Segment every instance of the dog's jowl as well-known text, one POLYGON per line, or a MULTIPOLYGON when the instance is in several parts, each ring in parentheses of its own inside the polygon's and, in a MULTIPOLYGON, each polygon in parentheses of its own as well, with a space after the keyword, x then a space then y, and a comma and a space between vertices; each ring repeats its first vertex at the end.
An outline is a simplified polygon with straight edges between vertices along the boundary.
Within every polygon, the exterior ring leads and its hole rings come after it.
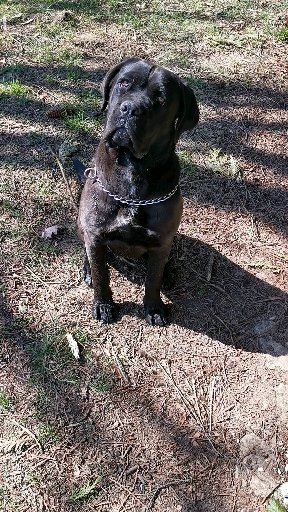
POLYGON ((107 323, 113 321, 114 307, 106 258, 107 246, 114 252, 128 258, 136 258, 147 252, 148 264, 144 300, 146 321, 154 325, 166 325, 165 307, 160 297, 160 291, 164 268, 169 255, 173 239, 180 222, 182 211, 182 200, 179 184, 179 165, 175 150, 175 146, 181 133, 194 127, 199 120, 199 111, 193 91, 171 72, 141 59, 133 58, 121 63, 109 71, 104 81, 102 112, 107 108, 107 119, 103 134, 95 155, 82 192, 78 222, 79 237, 84 241, 86 251, 85 272, 87 281, 91 280, 94 290, 93 317, 107 323))

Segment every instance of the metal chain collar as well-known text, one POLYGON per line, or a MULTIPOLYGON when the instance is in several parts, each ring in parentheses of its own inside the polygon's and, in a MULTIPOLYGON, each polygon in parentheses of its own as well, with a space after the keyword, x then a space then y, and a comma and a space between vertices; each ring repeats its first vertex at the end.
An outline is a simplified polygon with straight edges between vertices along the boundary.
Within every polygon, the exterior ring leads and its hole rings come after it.
POLYGON ((100 179, 97 177, 95 168, 88 168, 83 172, 87 179, 89 172, 86 171, 94 170, 95 174, 93 178, 100 186, 102 190, 115 200, 121 203, 126 204, 129 206, 141 206, 157 204, 165 201, 172 197, 175 193, 179 187, 179 183, 178 182, 171 192, 163 196, 157 198, 145 200, 134 200, 120 197, 112 193, 104 187, 100 179))

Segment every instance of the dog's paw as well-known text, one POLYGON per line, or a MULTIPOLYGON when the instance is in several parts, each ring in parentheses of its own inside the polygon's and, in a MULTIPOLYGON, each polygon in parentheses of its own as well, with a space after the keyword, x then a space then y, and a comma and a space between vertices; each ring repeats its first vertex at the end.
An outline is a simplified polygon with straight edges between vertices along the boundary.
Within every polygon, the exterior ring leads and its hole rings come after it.
POLYGON ((92 276, 90 271, 90 267, 88 265, 84 264, 82 271, 82 274, 83 280, 86 284, 87 286, 92 287, 93 287, 92 278, 92 276))
POLYGON ((83 279, 86 285, 91 288, 93 287, 92 278, 91 274, 84 274, 83 272, 83 279))
POLYGON ((167 325, 167 318, 168 314, 167 307, 166 307, 163 302, 161 305, 155 306, 151 306, 145 305, 145 318, 149 325, 157 326, 161 326, 162 327, 167 325))
POLYGON ((92 307, 92 315, 94 319, 99 320, 106 324, 112 323, 114 321, 115 311, 115 304, 110 302, 111 303, 107 303, 98 301, 94 301, 92 307))

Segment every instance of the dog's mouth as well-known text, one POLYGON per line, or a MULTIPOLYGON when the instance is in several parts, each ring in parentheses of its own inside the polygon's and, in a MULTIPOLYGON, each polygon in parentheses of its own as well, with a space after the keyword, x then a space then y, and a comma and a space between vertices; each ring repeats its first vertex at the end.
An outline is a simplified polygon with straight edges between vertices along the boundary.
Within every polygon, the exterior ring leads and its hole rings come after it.
POLYGON ((126 124, 126 126, 122 126, 118 127, 108 134, 106 138, 109 147, 114 148, 126 148, 137 158, 142 158, 146 155, 148 151, 143 151, 143 149, 139 147, 135 138, 132 133, 131 134, 129 128, 126 124))
POLYGON ((108 138, 108 142, 111 147, 130 147, 132 142, 127 131, 126 127, 118 127, 120 128, 116 128, 113 132, 109 134, 108 138))

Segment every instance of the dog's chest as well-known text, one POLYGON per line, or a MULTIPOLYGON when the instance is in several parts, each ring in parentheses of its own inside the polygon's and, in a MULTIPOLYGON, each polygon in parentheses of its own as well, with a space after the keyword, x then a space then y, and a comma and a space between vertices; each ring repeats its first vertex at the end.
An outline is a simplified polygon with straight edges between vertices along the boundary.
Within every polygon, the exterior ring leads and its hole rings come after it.
POLYGON ((140 221, 139 207, 121 207, 118 211, 114 219, 111 219, 109 230, 121 229, 127 229, 127 227, 131 227, 134 225, 139 225, 140 221))

